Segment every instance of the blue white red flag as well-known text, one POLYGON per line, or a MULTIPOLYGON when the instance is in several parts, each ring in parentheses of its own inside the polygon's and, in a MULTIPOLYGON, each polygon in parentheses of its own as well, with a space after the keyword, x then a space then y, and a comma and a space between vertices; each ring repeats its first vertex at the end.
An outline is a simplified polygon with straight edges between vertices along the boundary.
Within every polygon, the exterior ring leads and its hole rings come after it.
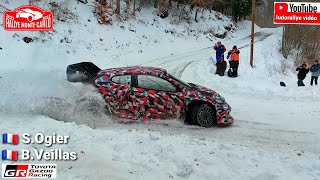
POLYGON ((6 150, 2 150, 2 159, 5 160, 17 161, 18 159, 18 151, 6 150))
POLYGON ((5 133, 3 134, 2 135, 2 142, 5 144, 14 144, 14 145, 18 144, 19 136, 16 134, 5 133))

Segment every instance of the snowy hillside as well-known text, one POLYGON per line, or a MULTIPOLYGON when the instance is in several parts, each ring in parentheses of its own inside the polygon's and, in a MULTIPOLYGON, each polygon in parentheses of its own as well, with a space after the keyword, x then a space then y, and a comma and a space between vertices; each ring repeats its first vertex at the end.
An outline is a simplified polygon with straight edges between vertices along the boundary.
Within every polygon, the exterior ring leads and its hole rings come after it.
MULTIPOLYGON (((73 162, 57 161, 58 167, 58 179, 218 179, 316 179, 320 177, 319 137, 320 119, 320 86, 309 87, 309 74, 305 80, 306 88, 296 88, 296 77, 292 63, 279 53, 282 29, 265 29, 256 27, 255 61, 255 68, 249 67, 250 35, 250 22, 245 21, 236 25, 229 19, 216 12, 206 13, 199 23, 183 24, 171 24, 175 17, 161 19, 154 14, 153 9, 144 9, 133 19, 108 26, 98 24, 92 12, 91 2, 85 5, 71 1, 69 5, 74 14, 78 15, 76 19, 65 22, 56 21, 53 32, 8 32, 0 28, 0 132, 31 133, 43 132, 47 134, 54 133, 71 136, 70 143, 66 145, 54 145, 50 148, 61 148, 65 150, 78 152, 78 160, 73 162), (222 128, 203 128, 186 125, 177 120, 158 121, 147 124, 134 123, 130 124, 117 123, 100 110, 93 114, 88 109, 87 104, 81 104, 78 100, 84 97, 92 97, 103 106, 103 100, 91 87, 67 82, 65 72, 67 65, 82 61, 90 61, 102 68, 116 67, 132 65, 143 65, 161 67, 185 81, 192 82, 214 89, 226 99, 233 109, 232 114, 235 119, 233 126, 222 128), (214 75, 215 67, 212 57, 216 54, 211 47, 219 40, 229 49, 235 44, 240 48, 241 54, 239 77, 234 79, 214 75), (226 39, 217 39, 209 32, 222 33, 227 32, 226 39), (23 41, 24 36, 34 40, 28 44, 23 41), (279 86, 280 81, 286 82, 287 88, 279 86), (224 27, 233 25, 234 30, 228 31, 224 27)), ((16 148, 33 149, 48 148, 43 145, 27 145, 19 144, 16 148)), ((9 9, 15 9, 18 4, 0 2, 9 9)), ((5 144, 2 148, 11 148, 5 144)))

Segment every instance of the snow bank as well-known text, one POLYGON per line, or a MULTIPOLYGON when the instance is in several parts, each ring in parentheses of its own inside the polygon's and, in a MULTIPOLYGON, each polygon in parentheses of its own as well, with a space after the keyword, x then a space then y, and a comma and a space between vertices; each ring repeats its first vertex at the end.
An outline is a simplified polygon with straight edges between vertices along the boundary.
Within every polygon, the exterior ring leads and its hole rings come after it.
MULTIPOLYGON (((61 135, 70 135, 69 145, 54 145, 50 148, 60 148, 66 151, 76 151, 78 154, 78 160, 71 162, 67 162, 57 161, 58 167, 58 179, 103 179, 107 178, 120 179, 216 179, 313 179, 320 175, 320 163, 317 155, 299 150, 288 152, 282 152, 286 149, 276 148, 270 150, 239 143, 233 144, 217 142, 215 137, 203 138, 180 135, 164 135, 158 132, 143 130, 126 129, 122 130, 94 130, 84 126, 79 126, 72 123, 64 123, 40 116, 24 117, 15 116, 11 117, 5 116, 0 116, 7 121, 1 121, 1 127, 4 132, 11 131, 17 133, 23 133, 27 131, 32 134, 42 132, 48 135, 54 133, 61 135), (26 122, 31 125, 37 125, 30 128, 24 126, 26 122), (300 152, 301 156, 297 155, 300 152)), ((18 145, 17 148, 22 148, 31 150, 36 149, 49 149, 44 145, 18 145)), ((228 133, 228 129, 224 129, 224 133, 228 133)), ((42 163, 49 163, 47 160, 42 163)))

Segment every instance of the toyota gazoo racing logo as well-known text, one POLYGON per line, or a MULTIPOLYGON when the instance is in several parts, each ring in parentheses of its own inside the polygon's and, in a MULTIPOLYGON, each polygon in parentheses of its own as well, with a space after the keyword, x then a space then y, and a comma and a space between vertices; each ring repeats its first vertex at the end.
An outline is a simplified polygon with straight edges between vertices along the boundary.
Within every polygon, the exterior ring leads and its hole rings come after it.
POLYGON ((27 5, 28 6, 22 6, 12 11, 8 11, 4 12, 3 21, 4 19, 4 29, 8 31, 45 31, 52 30, 53 28, 53 13, 49 11, 44 11, 40 8, 35 6, 31 6, 27 5))
POLYGON ((19 164, 15 165, 11 164, 2 164, 2 179, 15 179, 32 178, 49 179, 53 179, 57 177, 57 165, 55 164, 19 164))

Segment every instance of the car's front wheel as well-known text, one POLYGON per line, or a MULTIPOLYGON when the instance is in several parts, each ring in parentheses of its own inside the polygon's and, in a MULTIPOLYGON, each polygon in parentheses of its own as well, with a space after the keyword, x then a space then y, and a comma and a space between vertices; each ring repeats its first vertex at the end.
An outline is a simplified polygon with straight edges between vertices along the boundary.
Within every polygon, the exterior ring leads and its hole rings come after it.
POLYGON ((204 127, 211 127, 215 124, 216 120, 216 117, 214 109, 209 105, 207 104, 201 104, 194 106, 191 112, 191 118, 193 123, 192 124, 204 127))

